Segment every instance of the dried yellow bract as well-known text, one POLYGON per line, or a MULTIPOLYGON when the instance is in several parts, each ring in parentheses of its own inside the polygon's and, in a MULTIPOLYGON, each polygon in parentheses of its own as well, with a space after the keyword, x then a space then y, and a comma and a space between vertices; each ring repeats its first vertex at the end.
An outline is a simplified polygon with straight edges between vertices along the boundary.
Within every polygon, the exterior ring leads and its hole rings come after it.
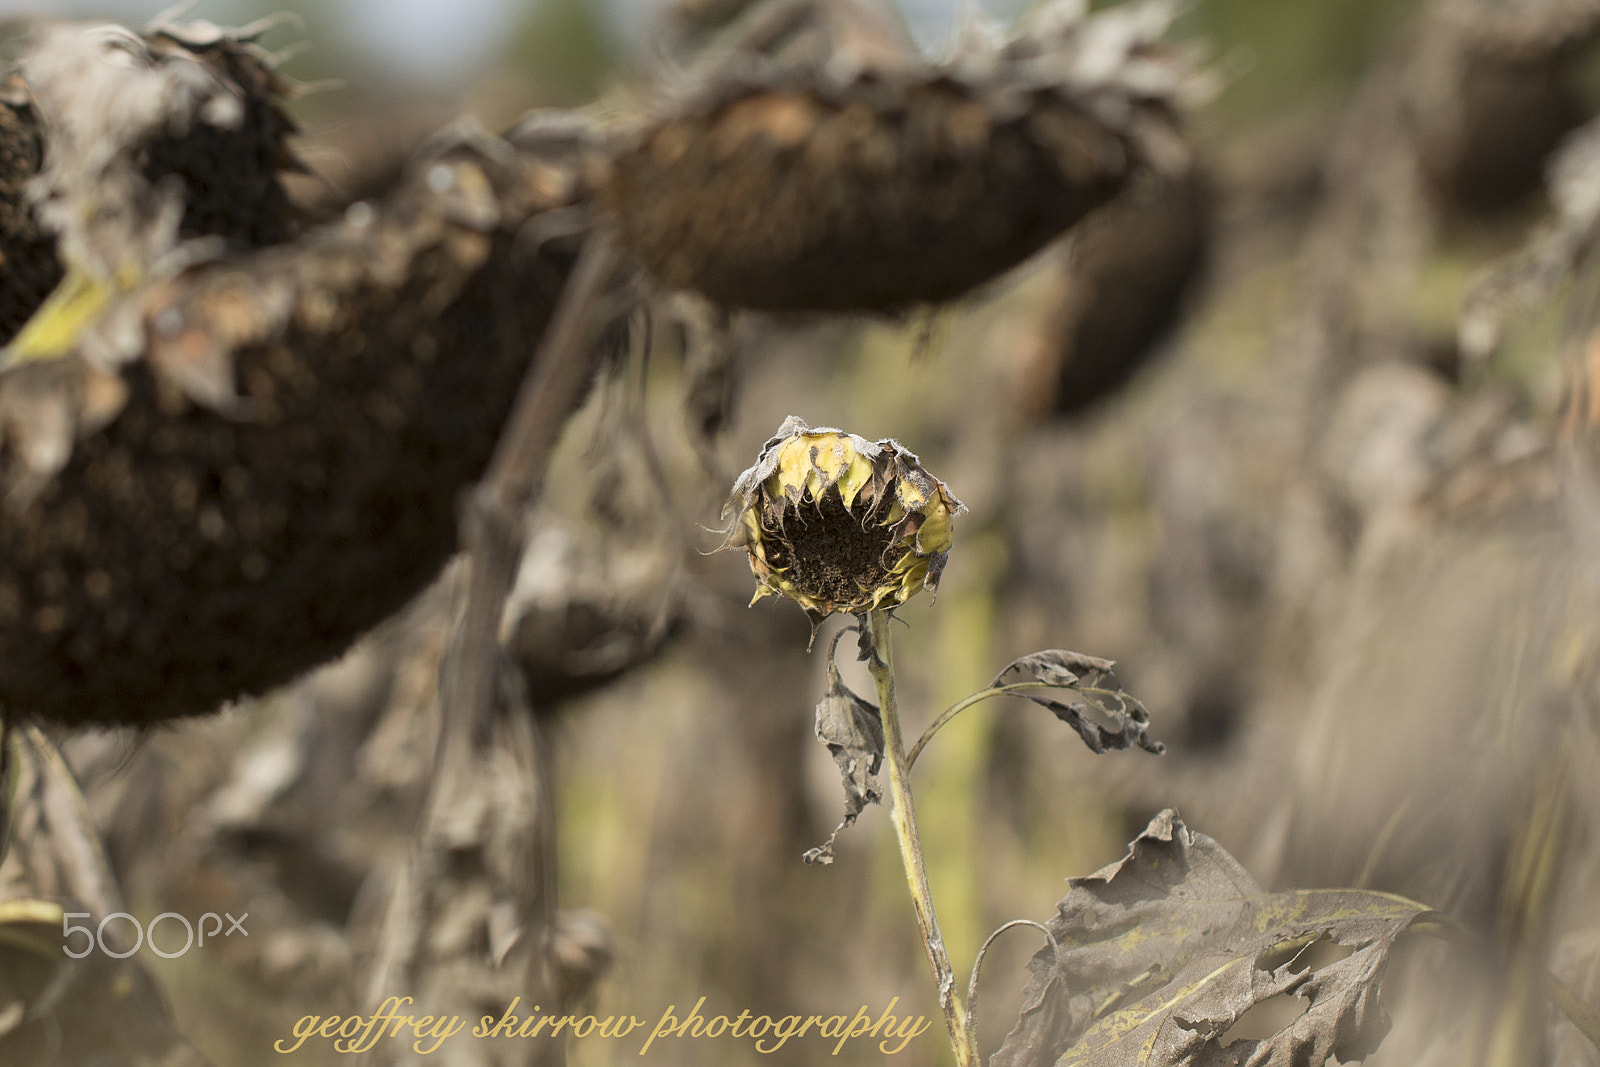
POLYGON ((936 589, 953 537, 951 518, 965 509, 943 483, 922 468, 916 456, 890 438, 875 442, 831 428, 813 428, 791 415, 764 448, 758 460, 736 482, 723 517, 733 517, 727 545, 743 544, 759 586, 751 603, 767 595, 784 595, 798 602, 815 621, 839 611, 857 613, 900 606, 923 588, 936 589))

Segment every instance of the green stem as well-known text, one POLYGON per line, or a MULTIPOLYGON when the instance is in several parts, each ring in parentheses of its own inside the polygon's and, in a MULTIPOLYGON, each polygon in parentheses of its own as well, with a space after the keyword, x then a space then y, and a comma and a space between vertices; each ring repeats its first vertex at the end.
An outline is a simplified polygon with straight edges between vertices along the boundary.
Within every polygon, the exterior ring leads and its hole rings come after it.
POLYGON ((979 1067, 976 1040, 956 989, 955 977, 939 927, 927 879, 917 828, 895 692, 888 611, 870 611, 868 619, 875 652, 868 663, 876 688, 884 731, 885 753, 892 804, 891 814, 921 935, 934 973, 942 1012, 959 1067, 979 1067))

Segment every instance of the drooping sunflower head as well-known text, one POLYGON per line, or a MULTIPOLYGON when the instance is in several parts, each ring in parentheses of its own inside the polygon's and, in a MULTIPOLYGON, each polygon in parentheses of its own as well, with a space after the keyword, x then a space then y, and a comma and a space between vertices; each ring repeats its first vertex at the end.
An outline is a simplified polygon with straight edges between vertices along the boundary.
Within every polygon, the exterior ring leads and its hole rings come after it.
POLYGON ((723 516, 732 516, 727 545, 744 545, 758 586, 752 602, 770 594, 795 599, 815 622, 835 612, 859 613, 901 605, 922 589, 935 589, 952 543, 952 517, 965 509, 943 483, 924 469, 915 455, 890 438, 875 442, 831 428, 809 428, 799 417, 789 416, 755 462, 736 482, 723 516))

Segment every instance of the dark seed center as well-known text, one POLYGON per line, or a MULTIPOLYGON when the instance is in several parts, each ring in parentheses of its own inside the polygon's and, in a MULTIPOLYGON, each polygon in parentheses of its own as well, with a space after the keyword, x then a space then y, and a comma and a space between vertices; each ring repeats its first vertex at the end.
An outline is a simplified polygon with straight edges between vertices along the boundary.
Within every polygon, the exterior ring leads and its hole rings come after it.
POLYGON ((785 572, 789 580, 808 595, 847 611, 863 607, 864 590, 872 590, 886 579, 899 553, 891 552, 894 541, 890 528, 881 525, 882 518, 877 509, 857 507, 854 514, 846 510, 836 485, 825 490, 820 502, 806 494, 798 504, 784 509, 779 519, 763 518, 762 539, 768 564, 785 572))

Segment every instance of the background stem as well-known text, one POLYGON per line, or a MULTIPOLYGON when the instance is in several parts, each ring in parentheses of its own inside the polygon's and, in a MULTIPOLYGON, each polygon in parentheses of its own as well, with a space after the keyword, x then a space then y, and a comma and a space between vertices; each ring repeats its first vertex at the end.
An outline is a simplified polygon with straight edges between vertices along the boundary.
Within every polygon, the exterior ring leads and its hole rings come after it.
POLYGON ((928 883, 917 829, 895 693, 888 611, 870 611, 868 618, 874 651, 868 665, 874 679, 884 731, 885 749, 892 806, 891 814, 921 935, 934 972, 942 1012, 959 1067, 978 1067, 976 1042, 957 993, 954 974, 939 927, 928 883))

